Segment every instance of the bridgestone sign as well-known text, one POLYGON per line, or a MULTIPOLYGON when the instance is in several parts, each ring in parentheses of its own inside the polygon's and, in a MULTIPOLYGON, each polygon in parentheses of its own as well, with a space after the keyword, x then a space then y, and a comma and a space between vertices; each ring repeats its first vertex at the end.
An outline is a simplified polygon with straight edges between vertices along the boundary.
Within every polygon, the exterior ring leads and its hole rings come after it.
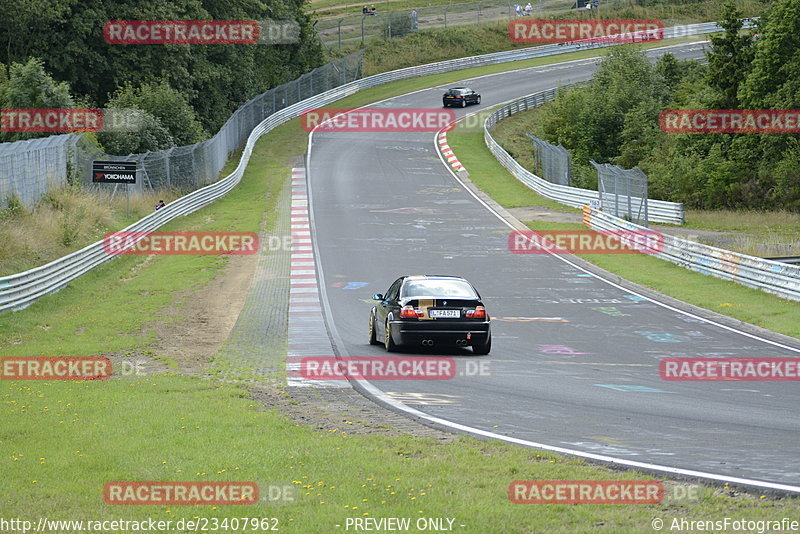
POLYGON ((136 184, 136 170, 137 166, 136 162, 94 161, 92 165, 92 183, 111 183, 136 184))

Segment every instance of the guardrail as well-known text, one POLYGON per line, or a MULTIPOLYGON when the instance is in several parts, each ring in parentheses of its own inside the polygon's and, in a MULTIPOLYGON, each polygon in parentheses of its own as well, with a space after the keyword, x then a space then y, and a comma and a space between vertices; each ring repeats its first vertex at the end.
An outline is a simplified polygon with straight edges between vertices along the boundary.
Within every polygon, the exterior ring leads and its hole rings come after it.
MULTIPOLYGON (((542 196, 568 206, 579 208, 593 200, 600 199, 598 191, 551 183, 527 170, 508 154, 494 139, 490 133, 490 129, 498 122, 517 113, 535 108, 554 98, 559 90, 584 85, 590 82, 578 82, 532 94, 503 106, 491 113, 484 122, 484 139, 487 146, 498 161, 519 180, 542 196)), ((652 222, 676 224, 684 224, 684 208, 682 203, 676 203, 658 200, 648 199, 648 217, 652 222)))
MULTIPOLYGON (((229 175, 215 183, 186 195, 128 227, 122 231, 152 231, 175 218, 192 213, 226 194, 240 181, 256 141, 263 135, 283 123, 299 116, 302 112, 331 103, 362 90, 398 80, 468 68, 560 54, 586 49, 603 48, 614 44, 599 42, 574 42, 549 45, 457 59, 406 68, 388 72, 353 81, 299 102, 275 112, 256 126, 247 139, 238 167, 229 175)), ((101 240, 80 250, 39 267, 20 273, 0 278, 0 311, 22 309, 41 297, 60 289, 76 278, 114 257, 105 252, 101 240)), ((665 28, 664 38, 706 34, 719 31, 720 27, 715 22, 665 28)))
POLYGON ((780 263, 791 264, 800 264, 800 256, 793 256, 789 257, 782 257, 762 258, 770 261, 775 261, 780 263))
MULTIPOLYGON (((683 239, 662 233, 659 244, 649 248, 645 245, 645 252, 697 272, 729 280, 774 294, 789 300, 800 301, 800 266, 755 257, 683 239)), ((626 231, 645 232, 649 229, 584 205, 583 210, 583 221, 586 226, 594 230, 605 232, 626 231)))

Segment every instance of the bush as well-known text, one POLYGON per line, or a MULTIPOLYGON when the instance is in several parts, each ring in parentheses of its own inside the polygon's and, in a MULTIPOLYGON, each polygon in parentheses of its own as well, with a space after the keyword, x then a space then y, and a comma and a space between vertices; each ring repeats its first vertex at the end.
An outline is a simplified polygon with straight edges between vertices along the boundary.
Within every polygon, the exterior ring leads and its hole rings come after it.
POLYGON ((21 202, 17 195, 13 194, 6 197, 5 202, 6 207, 0 211, 0 221, 14 217, 23 213, 24 211, 24 207, 21 202))

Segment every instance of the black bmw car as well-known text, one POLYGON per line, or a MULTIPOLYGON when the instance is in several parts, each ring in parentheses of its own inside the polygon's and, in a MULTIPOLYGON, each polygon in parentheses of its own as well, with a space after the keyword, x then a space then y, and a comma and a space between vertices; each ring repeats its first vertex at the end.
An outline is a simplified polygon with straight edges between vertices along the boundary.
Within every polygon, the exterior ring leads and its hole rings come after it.
POLYGON ((464 278, 454 276, 434 275, 412 275, 398 278, 389 288, 385 295, 377 294, 372 297, 379 303, 371 310, 369 321, 369 344, 384 344, 387 351, 392 352, 405 345, 437 346, 471 346, 474 354, 485 355, 491 351, 491 339, 490 318, 476 289, 464 278))
POLYGON ((448 90, 443 96, 443 107, 455 106, 464 107, 469 104, 480 104, 482 96, 475 91, 465 87, 456 87, 448 90))

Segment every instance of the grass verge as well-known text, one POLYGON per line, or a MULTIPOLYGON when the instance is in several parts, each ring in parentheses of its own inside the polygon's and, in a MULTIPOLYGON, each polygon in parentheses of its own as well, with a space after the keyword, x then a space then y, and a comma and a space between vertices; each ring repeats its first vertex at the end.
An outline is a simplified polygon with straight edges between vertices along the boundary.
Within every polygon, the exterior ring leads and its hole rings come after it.
POLYGON ((728 489, 701 489, 693 501, 652 505, 516 505, 509 502, 506 489, 513 479, 650 479, 634 472, 614 472, 578 461, 505 444, 463 438, 449 444, 413 437, 350 436, 345 432, 320 432, 296 425, 277 413, 259 411, 242 388, 173 375, 93 382, 14 384, 4 386, 2 396, 3 426, 14 421, 16 430, 3 429, 0 445, 3 472, 1 513, 3 518, 18 517, 36 522, 39 516, 62 520, 177 520, 197 518, 277 518, 280 532, 336 532, 348 518, 452 518, 458 532, 544 532, 565 533, 584 532, 594 524, 615 532, 647 532, 653 516, 687 516, 707 519, 731 516, 751 520, 797 516, 798 500, 769 501, 742 495, 735 497, 728 489), (250 506, 110 506, 103 503, 101 490, 106 482, 126 480, 173 481, 250 481, 258 483, 266 499, 269 485, 292 486, 291 502, 263 502, 250 506))

